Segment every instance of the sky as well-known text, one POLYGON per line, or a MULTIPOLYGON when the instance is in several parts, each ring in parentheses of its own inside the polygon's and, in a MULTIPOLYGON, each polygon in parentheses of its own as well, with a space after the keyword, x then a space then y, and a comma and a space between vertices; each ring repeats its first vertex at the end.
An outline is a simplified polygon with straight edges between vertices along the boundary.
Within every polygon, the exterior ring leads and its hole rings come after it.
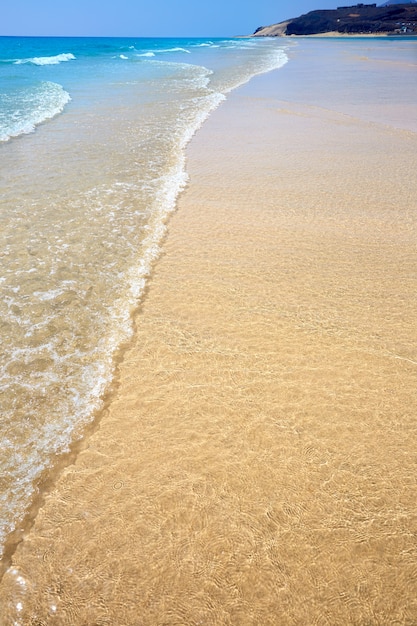
POLYGON ((272 24, 292 17, 296 17, 311 10, 336 8, 338 4, 350 4, 345 2, 334 0, 4 0, 0 15, 0 35, 29 36, 75 36, 180 37, 199 36, 204 37, 229 36, 251 34, 257 27, 272 24))

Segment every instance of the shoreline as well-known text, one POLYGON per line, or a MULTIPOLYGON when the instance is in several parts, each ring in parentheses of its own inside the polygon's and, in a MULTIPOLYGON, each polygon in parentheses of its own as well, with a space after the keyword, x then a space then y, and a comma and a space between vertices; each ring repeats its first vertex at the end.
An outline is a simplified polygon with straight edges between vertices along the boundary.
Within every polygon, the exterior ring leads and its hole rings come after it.
POLYGON ((252 34, 247 37, 256 37, 260 38, 265 37, 271 38, 296 39, 294 40, 302 39, 325 38, 341 38, 345 39, 366 38, 374 39, 375 38, 379 38, 383 39, 387 37, 406 40, 410 38, 417 37, 417 34, 408 33, 403 35, 389 32, 377 33, 340 33, 336 31, 329 31, 329 32, 306 35, 287 35, 283 34, 277 35, 258 35, 252 34))
MULTIPOLYGON (((137 320, 147 295, 155 264, 163 253, 164 243, 167 236, 168 226, 172 213, 176 211, 178 201, 187 186, 186 153, 188 144, 216 109, 220 106, 227 95, 224 95, 203 118, 193 130, 187 133, 187 137, 182 142, 181 177, 185 177, 185 182, 181 182, 172 207, 170 197, 165 209, 161 213, 162 218, 158 228, 158 238, 153 233, 150 237, 151 245, 147 244, 147 239, 141 242, 142 247, 152 249, 156 247, 158 251, 154 253, 145 254, 146 262, 145 267, 141 269, 141 277, 145 280, 143 289, 134 308, 130 312, 132 331, 129 335, 118 347, 113 356, 113 373, 100 400, 100 407, 91 411, 91 419, 77 431, 80 435, 68 444, 65 452, 60 453, 51 459, 51 465, 43 471, 34 484, 35 494, 22 519, 16 523, 15 529, 7 535, 2 554, 0 556, 0 584, 5 571, 9 568, 16 548, 30 531, 36 519, 39 510, 43 507, 46 497, 53 489, 62 472, 76 461, 79 454, 87 447, 90 436, 100 427, 100 423, 108 408, 119 384, 119 366, 123 362, 125 354, 135 342, 137 320)), ((252 79, 248 79, 230 91, 232 91, 246 84, 252 79)), ((271 70, 260 71, 261 74, 279 70, 281 66, 271 70)), ((232 93, 226 90, 225 94, 232 93)), ((258 74, 251 76, 255 78, 258 74)))
MULTIPOLYGON (((301 104, 285 89, 285 103, 279 96, 286 68, 257 77, 231 94, 203 125, 187 148, 189 183, 181 195, 137 318, 135 340, 124 354, 113 398, 74 464, 64 469, 15 554, 0 587, 0 604, 12 619, 58 620, 57 624, 108 623, 143 624, 245 624, 310 623, 324 616, 333 624, 411 619, 417 615, 412 536, 414 514, 415 372, 413 346, 413 306, 415 287, 410 274, 416 260, 410 236, 416 220, 406 191, 413 183, 416 138, 331 111, 301 104), (401 171, 409 187, 397 188, 391 173, 401 171)), ((308 67, 308 60, 294 70, 294 79, 308 67)))
MULTIPOLYGON (((78 255, 79 265, 72 273, 61 270, 81 288, 75 297, 72 290, 62 297, 63 286, 52 268, 59 262, 54 254, 42 254, 44 271, 34 280, 31 254, 21 261, 29 270, 26 280, 19 281, 13 269, 9 274, 20 308, 31 312, 34 332, 48 339, 38 351, 34 339, 20 341, 20 327, 6 297, 1 317, 12 320, 4 326, 5 396, 2 436, 5 443, 4 466, 5 480, 0 525, 0 552, 2 556, 7 535, 11 544, 11 529, 19 528, 15 535, 20 535, 21 522, 37 493, 37 485, 44 482, 41 469, 50 474, 55 455, 67 452, 73 441, 82 435, 83 425, 91 420, 114 374, 115 350, 130 337, 130 319, 158 249, 159 240, 167 214, 174 208, 179 189, 185 182, 184 161, 185 145, 212 109, 224 97, 221 92, 246 81, 251 74, 284 61, 286 55, 275 42, 265 42, 255 47, 225 39, 219 51, 216 44, 189 41, 190 48, 176 48, 170 39, 141 43, 142 48, 156 46, 163 58, 165 47, 173 58, 182 59, 186 50, 197 57, 184 66, 154 64, 151 59, 138 66, 121 63, 118 56, 102 60, 107 72, 115 62, 128 77, 140 78, 142 72, 166 70, 166 79, 181 66, 181 74, 204 75, 200 87, 197 81, 183 81, 175 93, 170 115, 149 107, 140 112, 141 99, 165 100, 164 82, 152 82, 152 95, 129 80, 117 86, 124 92, 126 116, 112 115, 118 107, 112 89, 107 90, 103 72, 102 93, 96 100, 104 103, 114 122, 112 131, 107 123, 81 131, 86 108, 74 102, 68 111, 22 140, 3 147, 7 154, 3 173, 5 180, 17 181, 16 171, 28 171, 19 178, 26 183, 13 182, 5 199, 5 215, 15 216, 13 206, 23 193, 30 205, 37 196, 41 208, 44 194, 49 195, 44 207, 54 206, 49 217, 41 221, 46 232, 61 210, 65 216, 61 223, 66 223, 67 210, 79 218, 77 244, 69 231, 65 235, 70 243, 62 243, 63 265, 83 246, 96 259, 89 277, 88 252, 78 255), (214 89, 205 89, 210 72, 201 62, 203 58, 210 64, 214 55, 219 62, 214 89), (175 106, 195 87, 201 97, 189 100, 185 109, 177 116, 175 106), (126 143, 123 138, 128 115, 142 139, 138 145, 135 133, 126 143), (54 318, 51 334, 37 330, 39 319, 54 318), (26 367, 28 361, 39 352, 48 356, 48 374, 42 373, 47 361, 35 361, 26 367), (56 436, 35 434, 44 422, 56 429, 56 436), (45 156, 35 170, 29 162, 33 151, 45 156), (237 72, 220 69, 232 53, 237 72), (74 336, 84 353, 81 358, 71 339, 72 313, 74 317, 74 336), (56 172, 52 165, 61 159, 72 166, 56 172), (259 57, 255 66, 239 62, 239 57, 259 57), (112 211, 113 207, 127 206, 130 201, 136 211, 112 211), (73 297, 81 304, 80 315, 72 303, 67 311, 66 306, 73 297), (74 121, 80 134, 78 141, 68 129, 74 121), (24 458, 17 460, 13 450, 25 446, 24 458), (120 236, 115 236, 111 225, 115 218, 120 227, 120 236), (45 295, 38 297, 34 281, 41 292, 47 284, 51 287, 45 295), (53 171, 47 185, 43 184, 42 172, 53 171), (33 389, 25 393, 28 376, 34 378, 33 389), (124 153, 130 140, 129 152, 138 158, 125 160, 124 153), (22 350, 19 365, 15 361, 15 344, 22 350), (68 376, 60 371, 66 353, 68 376), (95 229, 83 229, 89 215, 95 229), (149 186, 138 182, 143 178, 154 178, 149 186), (10 419, 13 423, 11 439, 6 433, 10 419), (28 406, 33 408, 33 419, 28 420, 28 406), (60 343, 58 359, 52 346, 60 343), (84 146, 83 150, 72 149, 75 144, 84 146), (162 129, 160 142, 155 127, 162 129), (148 108, 151 123, 145 123, 148 108), (86 176, 77 176, 78 167, 86 176), (154 161, 153 152, 162 155, 154 161), (107 241, 112 253, 107 254, 107 241), (136 103, 127 108, 127 101, 136 103), (95 197, 91 203, 90 189, 95 197), (111 201, 105 188, 111 191, 111 201), (57 385, 54 389, 55 368, 57 385), (56 306, 55 297, 62 302, 56 306)), ((14 242, 8 260, 20 258, 20 249, 25 250, 25 235, 19 243, 19 217, 6 218, 5 238, 14 242)), ((74 59, 79 66, 88 66, 90 53, 99 51, 90 39, 86 44, 86 56, 80 55, 74 41, 74 59)), ((65 74, 74 65, 59 63, 60 67, 49 71, 65 74)), ((120 42, 108 40, 106 44, 117 49, 120 42)), ((48 65, 53 56, 39 57, 48 65)), ((36 73, 36 63, 31 64, 26 69, 36 73)), ((15 214, 25 216, 28 212, 23 208, 15 214)), ((8 279, 1 284, 7 294, 8 279)))

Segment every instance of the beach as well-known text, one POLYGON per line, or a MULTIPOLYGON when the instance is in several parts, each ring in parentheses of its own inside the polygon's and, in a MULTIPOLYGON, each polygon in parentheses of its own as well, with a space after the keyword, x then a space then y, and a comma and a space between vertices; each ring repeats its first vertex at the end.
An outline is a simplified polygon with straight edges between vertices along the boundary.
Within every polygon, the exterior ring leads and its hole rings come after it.
MULTIPOLYGON (((151 626, 200 625, 261 626, 292 625, 411 625, 417 623, 416 388, 417 377, 416 316, 416 194, 417 138, 412 101, 372 100, 372 89, 345 82, 362 73, 378 77, 388 66, 394 76, 397 68, 385 60, 354 51, 348 76, 337 69, 325 44, 313 40, 296 49, 286 67, 257 77, 231 93, 195 135, 186 149, 188 184, 180 196, 134 321, 135 333, 120 353, 115 379, 101 414, 72 457, 47 484, 36 515, 10 559, 0 585, 1 626, 40 624, 151 626), (367 96, 359 102, 354 89, 367 96)), ((400 67, 401 81, 415 67, 400 67)))

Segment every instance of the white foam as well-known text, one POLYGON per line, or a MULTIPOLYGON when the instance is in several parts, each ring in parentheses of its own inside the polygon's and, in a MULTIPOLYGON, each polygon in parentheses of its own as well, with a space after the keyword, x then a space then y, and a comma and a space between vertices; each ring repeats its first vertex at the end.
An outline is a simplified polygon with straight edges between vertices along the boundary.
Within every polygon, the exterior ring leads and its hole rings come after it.
POLYGON ((161 49, 157 51, 160 52, 183 52, 189 54, 190 54, 190 51, 184 48, 180 47, 172 47, 174 48, 161 49))
POLYGON ((72 60, 74 60, 77 58, 71 53, 63 53, 58 55, 45 57, 35 57, 24 59, 19 59, 14 62, 16 64, 22 64, 29 63, 40 66, 49 65, 55 65, 72 60))
POLYGON ((128 60, 128 57, 122 54, 118 55, 120 56, 120 59, 127 60, 128 60))
POLYGON ((155 53, 151 52, 144 52, 146 53, 139 54, 136 56, 141 57, 155 57, 155 53))
POLYGON ((55 298, 63 293, 64 293, 64 289, 60 287, 60 289, 51 290, 43 292, 41 292, 37 291, 32 294, 37 297, 42 301, 47 301, 55 299, 55 298))
POLYGON ((42 82, 37 87, 14 94, 10 97, 14 98, 14 111, 7 116, 0 114, 0 141, 4 142, 21 135, 32 133, 38 125, 58 115, 71 100, 69 93, 65 91, 61 85, 53 82, 42 82))
POLYGON ((233 76, 233 79, 222 89, 223 93, 229 93, 235 89, 249 82, 253 77, 281 68, 288 62, 289 59, 283 48, 274 49, 268 54, 266 58, 262 59, 261 63, 252 65, 248 70, 248 73, 240 75, 233 76))

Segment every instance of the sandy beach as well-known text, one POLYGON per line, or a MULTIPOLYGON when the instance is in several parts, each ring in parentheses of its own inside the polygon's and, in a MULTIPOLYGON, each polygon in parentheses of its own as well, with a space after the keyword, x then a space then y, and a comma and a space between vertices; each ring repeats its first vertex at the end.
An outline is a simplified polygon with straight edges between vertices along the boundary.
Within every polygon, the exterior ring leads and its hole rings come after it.
POLYGON ((0 584, 1 625, 172 626, 179 625, 282 626, 411 625, 417 623, 416 389, 417 367, 415 174, 417 165, 417 133, 337 111, 323 94, 322 105, 305 103, 294 95, 309 68, 307 59, 258 78, 229 95, 188 145, 187 164, 190 180, 169 223, 168 234, 137 316, 134 342, 124 351, 109 404, 74 462, 65 468, 47 493, 33 525, 19 545, 0 584))

